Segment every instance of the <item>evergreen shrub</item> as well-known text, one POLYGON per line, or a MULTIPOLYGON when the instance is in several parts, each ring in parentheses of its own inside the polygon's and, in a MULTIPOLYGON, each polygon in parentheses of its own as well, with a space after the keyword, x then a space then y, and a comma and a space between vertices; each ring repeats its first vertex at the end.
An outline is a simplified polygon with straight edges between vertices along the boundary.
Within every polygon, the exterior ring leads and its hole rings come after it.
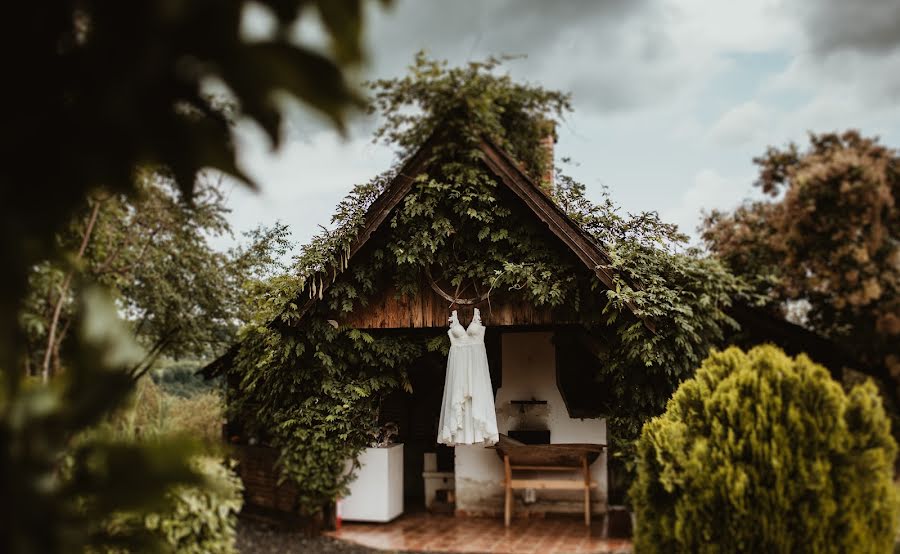
POLYGON ((693 379, 685 380, 669 402, 665 413, 645 424, 638 445, 638 474, 630 492, 637 518, 635 548, 638 553, 727 552, 891 552, 898 518, 898 497, 892 479, 897 446, 875 385, 868 381, 845 392, 829 373, 804 355, 792 359, 773 346, 759 346, 746 353, 734 347, 707 357, 693 379))

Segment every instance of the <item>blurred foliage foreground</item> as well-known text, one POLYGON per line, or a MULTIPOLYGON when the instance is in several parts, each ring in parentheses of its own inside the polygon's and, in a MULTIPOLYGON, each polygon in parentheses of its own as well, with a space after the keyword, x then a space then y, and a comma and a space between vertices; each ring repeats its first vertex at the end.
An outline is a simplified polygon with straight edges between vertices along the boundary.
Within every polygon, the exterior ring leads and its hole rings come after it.
MULTIPOLYGON (((32 500, 16 504, 23 510, 17 521, 39 521, 42 516, 54 525, 45 535, 21 533, 8 552, 81 551, 83 547, 99 552, 141 552, 155 550, 198 553, 234 553, 237 514, 242 506, 242 487, 218 440, 224 415, 220 393, 208 389, 186 397, 166 393, 148 376, 143 377, 129 396, 135 382, 124 372, 91 370, 95 365, 84 364, 79 371, 68 371, 45 386, 32 379, 8 405, 12 415, 9 447, 20 456, 21 464, 4 469, 19 476, 17 500, 32 500), (43 495, 35 500, 36 491, 43 495)), ((80 327, 86 335, 73 344, 99 343, 102 348, 73 352, 73 359, 96 360, 113 364, 124 363, 144 355, 119 323, 113 308, 96 289, 87 289, 80 312, 86 319, 80 327), (109 330, 122 332, 116 344, 102 335, 109 330)))
MULTIPOLYGON (((202 447, 194 441, 164 437, 135 441, 97 430, 126 405, 136 382, 132 371, 146 356, 131 330, 119 320, 123 309, 81 271, 77 257, 61 250, 56 239, 92 194, 135 195, 138 175, 148 169, 173 180, 185 201, 191 202, 197 175, 211 168, 250 182, 237 166, 233 121, 244 118, 259 124, 278 145, 285 100, 296 100, 316 110, 341 130, 349 108, 359 104, 358 95, 344 77, 346 66, 362 61, 361 34, 364 12, 362 0, 228 0, 104 2, 80 1, 10 3, 4 15, 16 24, 0 37, 2 65, 16 83, 4 89, 8 111, 0 141, 3 162, 0 166, 0 276, 0 553, 82 552, 86 549, 187 550, 176 540, 184 534, 161 515, 155 525, 108 525, 119 514, 162 514, 171 509, 174 497, 189 498, 181 492, 208 482, 202 447), (69 293, 74 307, 64 341, 47 340, 58 351, 59 374, 40 386, 26 376, 27 342, 21 314, 31 271, 48 260, 69 262, 69 275, 59 293, 69 293), (272 20, 269 33, 249 39, 243 31, 243 18, 250 3, 272 20), (292 32, 302 20, 319 24, 327 46, 323 50, 298 44, 292 32), (208 94, 210 82, 227 91, 228 110, 208 94)), ((197 496, 178 509, 194 510, 197 496)))
POLYGON ((56 552, 79 551, 86 546, 148 550, 162 544, 150 530, 134 528, 118 531, 107 526, 110 515, 137 511, 164 510, 168 501, 163 494, 166 484, 195 486, 205 482, 202 474, 188 461, 202 452, 199 446, 185 439, 157 440, 134 442, 96 428, 127 403, 134 381, 123 369, 138 361, 144 353, 120 323, 115 307, 98 288, 85 288, 80 295, 76 333, 63 349, 68 369, 47 385, 5 374, 7 386, 2 391, 3 418, 0 433, 2 473, 3 541, 0 547, 4 552, 56 552))

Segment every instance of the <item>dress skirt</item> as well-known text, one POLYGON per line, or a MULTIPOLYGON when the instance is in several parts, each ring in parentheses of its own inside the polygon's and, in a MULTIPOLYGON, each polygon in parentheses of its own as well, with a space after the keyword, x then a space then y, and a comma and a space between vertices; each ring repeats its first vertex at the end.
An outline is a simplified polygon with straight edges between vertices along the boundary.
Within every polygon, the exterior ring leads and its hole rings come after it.
POLYGON ((468 343, 452 345, 449 353, 437 442, 453 446, 460 444, 476 444, 493 445, 499 440, 494 402, 494 394, 491 383, 487 357, 483 341, 473 341, 468 343))

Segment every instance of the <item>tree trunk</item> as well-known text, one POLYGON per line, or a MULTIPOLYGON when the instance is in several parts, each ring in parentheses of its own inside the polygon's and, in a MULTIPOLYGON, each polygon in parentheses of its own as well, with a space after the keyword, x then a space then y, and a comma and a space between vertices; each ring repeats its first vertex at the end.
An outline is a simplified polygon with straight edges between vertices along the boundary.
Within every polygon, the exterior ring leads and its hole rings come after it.
MULTIPOLYGON (((41 373, 43 382, 47 383, 51 374, 51 363, 52 355, 57 346, 56 335, 62 310, 68 290, 74 275, 74 271, 69 271, 66 275, 60 287, 58 299, 54 308, 48 332, 48 338, 43 360, 41 373)), ((96 200, 93 207, 83 235, 81 244, 75 260, 80 260, 84 255, 99 213, 101 202, 96 200)))
POLYGON ((143 360, 133 367, 130 372, 132 377, 136 381, 145 375, 152 367, 155 362, 176 335, 180 330, 180 326, 177 326, 164 333, 148 351, 143 360))

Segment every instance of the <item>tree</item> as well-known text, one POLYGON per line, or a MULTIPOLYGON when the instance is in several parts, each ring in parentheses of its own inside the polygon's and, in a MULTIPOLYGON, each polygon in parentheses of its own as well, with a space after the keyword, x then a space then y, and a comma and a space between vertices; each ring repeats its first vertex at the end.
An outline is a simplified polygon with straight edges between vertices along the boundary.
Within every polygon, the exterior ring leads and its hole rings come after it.
POLYGON ((243 288, 246 282, 263 279, 284 268, 280 260, 288 247, 286 226, 261 227, 248 234, 251 242, 220 253, 209 244, 209 237, 232 233, 226 217, 228 210, 218 181, 202 180, 196 186, 192 204, 182 202, 172 181, 152 172, 145 172, 134 196, 95 194, 66 229, 57 235, 58 250, 78 258, 77 269, 65 270, 67 264, 49 260, 34 267, 30 279, 29 293, 22 315, 28 335, 26 368, 47 378, 59 372, 61 347, 74 320, 74 301, 70 283, 74 275, 106 287, 114 296, 122 313, 147 355, 131 372, 137 377, 147 371, 158 356, 199 358, 217 351, 233 340, 238 326, 247 319, 243 288))
POLYGON ((783 149, 769 148, 764 156, 754 159, 761 171, 756 184, 772 199, 745 205, 731 213, 711 212, 704 221, 702 235, 706 245, 734 271, 756 285, 774 310, 797 305, 808 307, 802 323, 811 329, 840 343, 859 358, 864 367, 855 368, 891 381, 894 389, 900 386, 900 153, 854 131, 839 134, 811 134, 809 148, 802 152, 794 143, 783 149))
POLYGON ((832 380, 828 371, 802 355, 792 359, 773 346, 760 346, 746 353, 735 347, 709 356, 693 378, 685 381, 671 399, 664 414, 645 425, 638 444, 638 477, 630 491, 637 517, 635 550, 648 553, 681 552, 729 553, 736 552, 891 552, 900 510, 900 500, 893 481, 893 463, 898 450, 876 388, 870 381, 845 393, 840 384, 832 380))
MULTIPOLYGON (((111 512, 149 507, 162 499, 168 485, 196 483, 200 475, 187 465, 189 449, 177 444, 135 445, 97 441, 82 445, 74 455, 81 464, 69 482, 59 480, 58 463, 74 435, 96 424, 125 402, 134 383, 126 372, 142 355, 103 290, 75 283, 77 314, 61 353, 67 370, 47 387, 29 386, 20 369, 27 355, 20 314, 31 269, 49 259, 60 260, 55 239, 92 193, 134 195, 137 175, 147 169, 169 174, 190 202, 197 172, 210 167, 249 181, 236 165, 231 121, 208 92, 210 82, 225 86, 236 119, 244 117, 261 125, 277 145, 284 98, 295 99, 325 115, 340 130, 349 109, 360 102, 344 76, 344 68, 362 59, 360 37, 363 15, 362 0, 233 0, 115 2, 76 0, 50 3, 19 2, 7 6, 6 17, 16 23, 0 39, 3 66, 10 79, 4 98, 9 108, 0 145, 0 258, 5 266, 0 276, 0 548, 5 552, 60 552, 111 542, 95 525, 111 512), (290 30, 302 19, 317 17, 331 46, 324 53, 292 42, 290 30), (241 18, 249 4, 261 6, 275 17, 271 35, 251 41, 242 32, 241 18)), ((117 536, 118 547, 140 536, 117 536)))

